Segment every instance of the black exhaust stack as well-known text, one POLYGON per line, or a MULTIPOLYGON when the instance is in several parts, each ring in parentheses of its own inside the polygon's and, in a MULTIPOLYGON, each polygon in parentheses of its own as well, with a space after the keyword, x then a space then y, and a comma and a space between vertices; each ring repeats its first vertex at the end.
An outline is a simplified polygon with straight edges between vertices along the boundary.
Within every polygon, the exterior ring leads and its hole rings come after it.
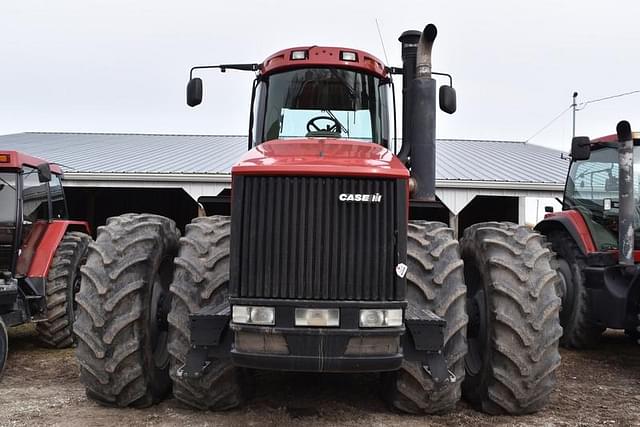
POLYGON ((406 163, 410 153, 409 129, 410 117, 410 105, 408 95, 409 84, 412 82, 415 76, 417 49, 418 43, 422 32, 414 30, 409 30, 402 33, 398 40, 400 41, 402 46, 401 55, 403 64, 402 105, 403 118, 402 127, 402 135, 403 141, 401 149, 398 153, 398 158, 402 161, 406 163))
POLYGON ((415 181, 415 188, 411 198, 418 200, 427 201, 435 200, 435 165, 436 149, 435 145, 436 101, 436 83, 431 74, 431 54, 433 43, 437 34, 437 28, 432 24, 428 24, 423 31, 415 47, 403 44, 403 59, 407 58, 408 62, 415 60, 415 68, 409 63, 403 63, 404 78, 408 83, 408 89, 402 104, 408 106, 408 120, 403 120, 403 139, 407 139, 410 155, 411 173, 415 181), (415 57, 411 50, 415 48, 415 57))
POLYGON ((633 172, 633 138, 630 124, 626 121, 620 121, 616 128, 619 144, 618 150, 619 156, 619 176, 618 180, 619 186, 619 263, 626 266, 634 266, 634 229, 633 220, 635 212, 633 172))

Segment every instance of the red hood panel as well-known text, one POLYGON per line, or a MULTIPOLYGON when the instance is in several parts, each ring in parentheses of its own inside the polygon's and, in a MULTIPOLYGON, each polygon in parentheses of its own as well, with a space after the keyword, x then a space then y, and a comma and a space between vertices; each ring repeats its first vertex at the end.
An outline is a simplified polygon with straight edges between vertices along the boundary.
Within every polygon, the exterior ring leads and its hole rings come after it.
POLYGON ((409 173, 405 166, 392 152, 381 146, 370 142, 334 139, 292 139, 290 140, 277 140, 266 142, 254 148, 244 155, 232 168, 232 174, 251 175, 297 175, 360 176, 374 176, 388 178, 409 178, 409 173))

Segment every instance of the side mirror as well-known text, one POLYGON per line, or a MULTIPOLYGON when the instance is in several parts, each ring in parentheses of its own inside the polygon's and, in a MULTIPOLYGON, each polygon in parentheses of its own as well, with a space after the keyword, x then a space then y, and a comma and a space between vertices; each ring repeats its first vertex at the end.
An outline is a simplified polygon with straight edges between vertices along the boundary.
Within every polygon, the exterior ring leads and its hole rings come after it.
POLYGON ((203 91, 202 78, 191 78, 187 86, 187 104, 191 107, 198 105, 202 102, 203 91))
POLYGON ((589 159, 590 155, 590 141, 589 137, 581 136, 572 138, 571 156, 573 160, 585 160, 589 159))
POLYGON ((43 183, 50 182, 51 180, 51 171, 50 166, 48 163, 44 163, 37 166, 39 182, 43 183))
POLYGON ((447 86, 445 85, 440 87, 439 92, 439 105, 441 110, 449 114, 452 114, 456 111, 457 107, 456 90, 451 86, 447 86))

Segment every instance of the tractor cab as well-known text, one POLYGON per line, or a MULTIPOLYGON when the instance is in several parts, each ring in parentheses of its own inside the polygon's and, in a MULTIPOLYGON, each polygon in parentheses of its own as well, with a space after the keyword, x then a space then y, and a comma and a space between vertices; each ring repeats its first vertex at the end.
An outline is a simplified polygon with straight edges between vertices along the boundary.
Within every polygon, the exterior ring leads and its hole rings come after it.
MULTIPOLYGON (((587 227, 596 251, 609 251, 618 249, 619 213, 619 157, 617 136, 613 135, 594 140, 589 143, 589 155, 574 156, 569 171, 565 187, 563 209, 578 212, 583 219, 587 227)), ((634 146, 633 150, 634 168, 633 182, 636 184, 634 200, 635 208, 633 218, 635 247, 640 247, 640 189, 637 185, 640 181, 640 133, 634 133, 634 146)))
POLYGON ((251 121, 251 139, 254 145, 270 140, 300 138, 330 138, 369 141, 388 146, 391 138, 389 96, 391 84, 387 71, 379 60, 368 54, 358 51, 348 51, 335 48, 313 46, 304 48, 287 49, 269 57, 264 63, 255 83, 251 121), (325 65, 335 56, 343 64, 341 68, 325 65))
POLYGON ((5 363, 7 355, 7 328, 31 321, 37 322, 36 329, 43 344, 49 347, 61 348, 71 346, 73 342, 72 324, 75 309, 74 298, 79 286, 79 269, 85 260, 90 239, 88 222, 68 221, 65 199, 61 181, 62 171, 59 167, 44 160, 15 151, 0 151, 0 374, 5 363))
MULTIPOLYGON (((201 78, 192 76, 194 70, 206 68, 217 68, 224 72, 228 70, 256 71, 251 98, 249 133, 249 149, 268 141, 295 139, 333 139, 345 142, 354 141, 372 142, 389 149, 396 150, 395 95, 392 74, 403 74, 403 94, 408 93, 408 82, 413 80, 416 59, 415 52, 403 55, 403 60, 410 65, 404 68, 386 67, 381 60, 366 52, 358 50, 323 46, 310 46, 285 49, 273 54, 260 64, 230 64, 192 67, 187 91, 187 104, 192 107, 201 103, 203 91, 201 78)), ((451 115, 456 109, 456 97, 450 74, 430 72, 430 64, 428 75, 434 74, 447 76, 451 84, 441 86, 439 94, 440 108, 451 115)), ((420 36, 419 32, 410 31, 400 37, 404 50, 415 50, 420 36)), ((409 119, 407 96, 403 96, 406 123, 409 119)), ((422 123, 426 120, 421 116, 418 121, 422 123)), ((409 143, 404 149, 408 155, 409 143)))
POLYGON ((564 329, 561 344, 571 348, 588 348, 596 346, 603 331, 607 328, 624 330, 631 338, 640 338, 640 275, 640 251, 634 251, 640 242, 640 192, 638 175, 640 171, 640 133, 632 133, 628 122, 622 120, 617 127, 617 134, 592 140, 587 137, 573 137, 571 153, 571 161, 566 184, 562 211, 548 215, 534 228, 546 236, 558 258, 558 269, 561 279, 558 290, 562 298, 561 322, 564 329))
POLYGON ((49 221, 57 219, 67 219, 66 205, 60 177, 62 172, 58 166, 52 165, 43 160, 14 151, 0 152, 0 272, 7 272, 20 276, 25 276, 30 265, 29 252, 24 259, 19 259, 19 249, 29 242, 33 243, 40 238, 49 221))

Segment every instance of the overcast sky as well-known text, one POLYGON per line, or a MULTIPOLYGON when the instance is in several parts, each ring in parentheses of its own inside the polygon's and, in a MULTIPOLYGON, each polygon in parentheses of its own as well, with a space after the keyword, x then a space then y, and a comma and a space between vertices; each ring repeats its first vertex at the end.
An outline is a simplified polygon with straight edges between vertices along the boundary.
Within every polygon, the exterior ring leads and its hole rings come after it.
MULTIPOLYGON (((237 72, 205 74, 205 103, 193 110, 185 105, 185 87, 190 66, 197 64, 259 62, 278 49, 299 45, 336 45, 363 49, 385 60, 375 21, 379 21, 390 65, 401 66, 398 35, 406 29, 421 29, 430 21, 439 28, 433 56, 434 70, 453 74, 458 97, 458 112, 452 116, 438 114, 438 138, 526 140, 571 104, 572 91, 579 91, 579 102, 640 89, 640 27, 634 22, 640 14, 640 2, 636 1, 434 1, 395 2, 387 1, 181 1, 3 0, 0 4, 0 134, 30 131, 59 131, 208 134, 246 134, 252 74, 237 72)), ((589 105, 577 114, 577 133, 594 136, 613 133, 618 120, 629 119, 636 130, 640 128, 640 94, 589 105)), ((569 147, 571 135, 571 115, 569 111, 530 142, 563 150, 569 147)))

